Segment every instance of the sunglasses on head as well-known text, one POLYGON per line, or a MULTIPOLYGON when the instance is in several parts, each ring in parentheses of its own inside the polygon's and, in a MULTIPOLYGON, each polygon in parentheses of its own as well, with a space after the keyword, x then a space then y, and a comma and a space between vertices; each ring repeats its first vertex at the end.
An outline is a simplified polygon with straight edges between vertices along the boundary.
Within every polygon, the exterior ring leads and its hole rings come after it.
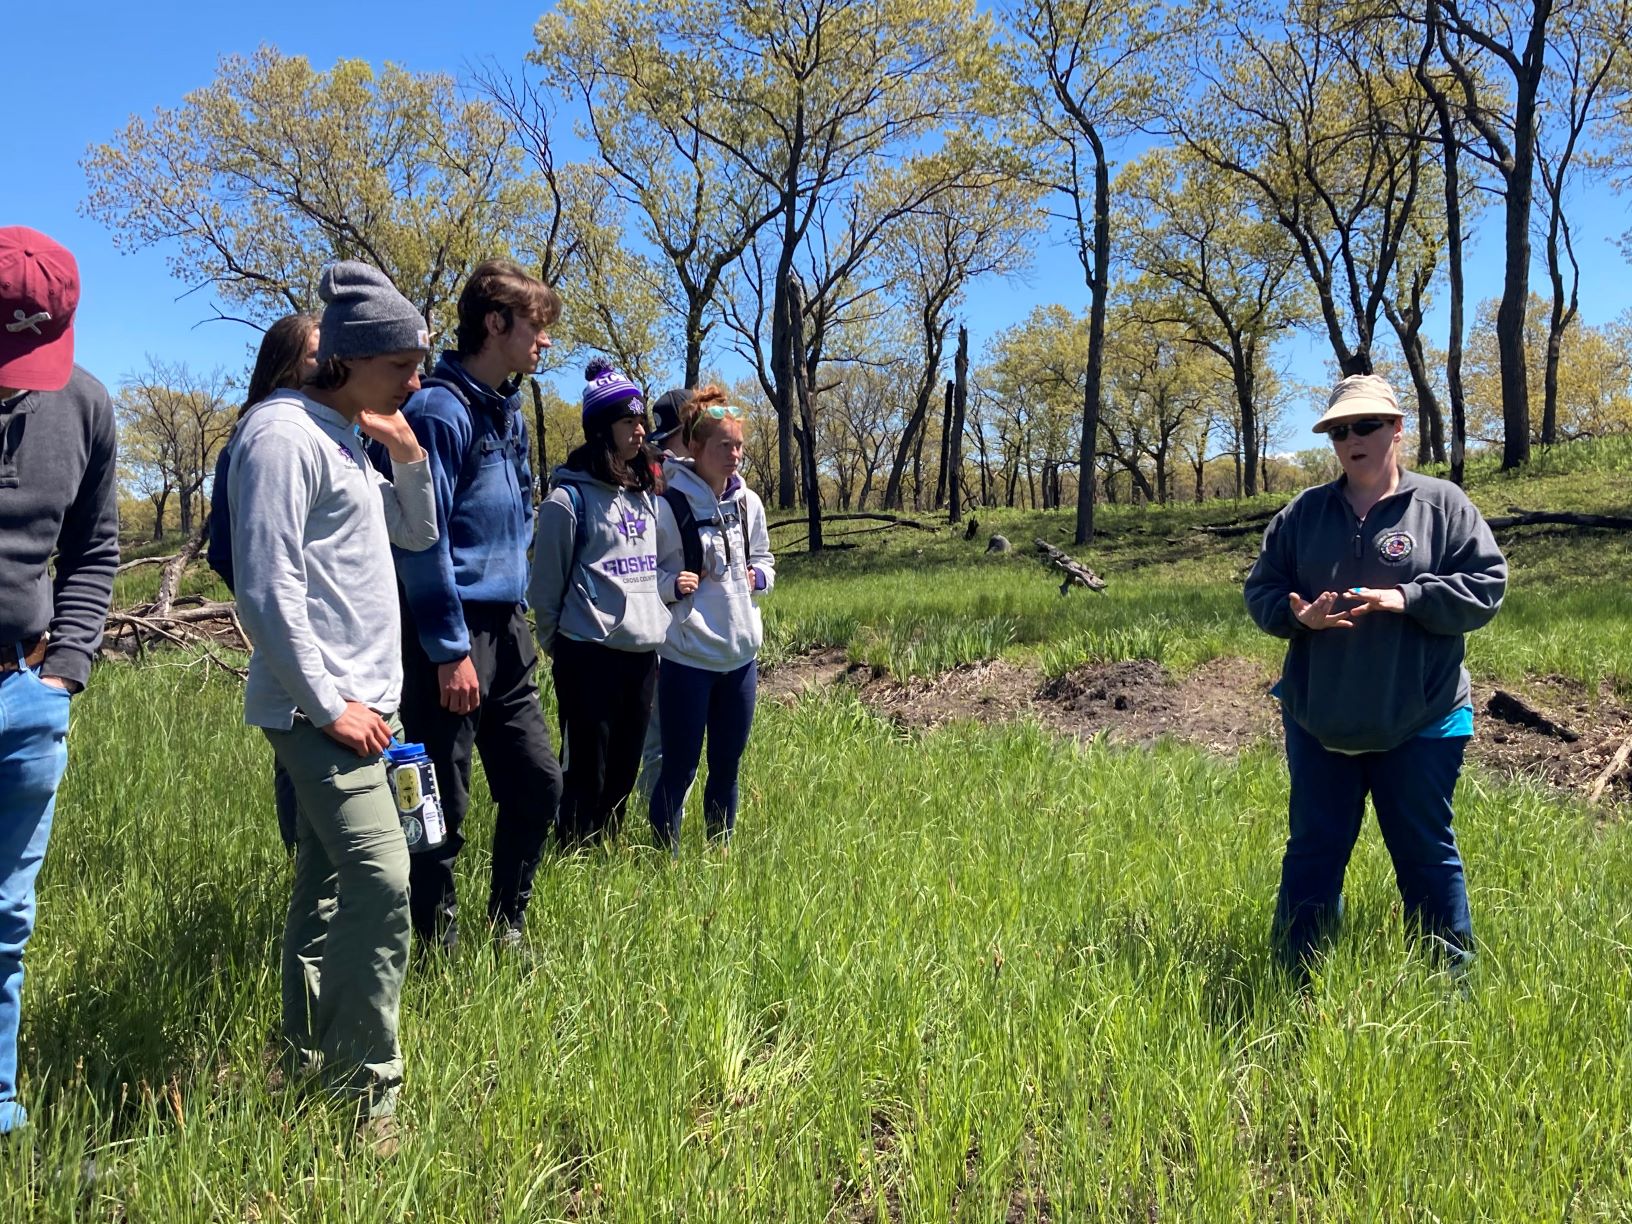
POLYGON ((717 405, 701 408, 700 413, 705 414, 717 420, 724 419, 743 419, 743 411, 738 407, 730 405, 717 405))
POLYGON ((1379 419, 1364 419, 1357 422, 1332 425, 1328 429, 1328 435, 1334 441, 1341 442, 1347 440, 1351 432, 1359 437, 1367 437, 1390 422, 1379 419))

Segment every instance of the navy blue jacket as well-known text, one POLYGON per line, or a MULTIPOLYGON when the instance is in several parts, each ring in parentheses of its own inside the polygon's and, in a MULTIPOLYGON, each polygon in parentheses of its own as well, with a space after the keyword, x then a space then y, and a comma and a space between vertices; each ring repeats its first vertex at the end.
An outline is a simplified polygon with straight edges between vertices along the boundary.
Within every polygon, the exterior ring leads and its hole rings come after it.
POLYGON ((468 654, 470 645, 463 609, 464 602, 525 604, 534 518, 528 436, 518 388, 507 394, 489 388, 466 373, 455 353, 443 353, 431 377, 459 385, 469 402, 469 408, 448 389, 428 386, 410 398, 402 411, 429 459, 440 533, 434 546, 418 554, 393 548, 398 576, 405 592, 412 624, 428 657, 436 663, 455 661, 468 654))

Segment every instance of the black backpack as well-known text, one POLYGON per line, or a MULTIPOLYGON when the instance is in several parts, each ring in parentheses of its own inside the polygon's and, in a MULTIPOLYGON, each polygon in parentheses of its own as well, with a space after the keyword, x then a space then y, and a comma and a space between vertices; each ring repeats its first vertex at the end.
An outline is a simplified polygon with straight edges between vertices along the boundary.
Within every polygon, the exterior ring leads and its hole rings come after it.
POLYGON ((684 570, 703 577, 704 556, 699 523, 684 492, 674 488, 666 488, 662 495, 673 513, 681 540, 684 570))

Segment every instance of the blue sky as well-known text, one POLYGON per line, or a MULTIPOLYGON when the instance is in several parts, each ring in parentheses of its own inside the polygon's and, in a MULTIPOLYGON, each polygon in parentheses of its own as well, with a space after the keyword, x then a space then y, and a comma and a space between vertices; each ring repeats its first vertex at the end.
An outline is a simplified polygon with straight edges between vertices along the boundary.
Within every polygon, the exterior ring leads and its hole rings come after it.
MULTIPOLYGON (((85 291, 77 331, 80 362, 111 385, 142 366, 147 353, 204 367, 242 368, 256 336, 240 325, 210 321, 210 299, 203 293, 181 297, 187 286, 170 277, 162 250, 120 253, 105 229, 77 214, 86 186, 78 162, 89 144, 108 140, 132 114, 146 115, 212 79, 218 57, 270 42, 287 53, 305 55, 320 69, 345 56, 461 75, 466 65, 490 56, 516 64, 532 45, 531 28, 543 7, 535 0, 493 0, 460 8, 417 0, 381 4, 370 0, 287 0, 277 5, 220 5, 160 0, 141 6, 90 0, 73 8, 73 41, 64 39, 61 2, 49 5, 9 4, 5 24, 11 54, 5 90, 11 115, 0 127, 0 224, 24 224, 42 230, 72 248, 80 262, 85 291)), ((1599 184, 1576 205, 1577 245, 1585 270, 1581 308, 1588 323, 1602 323, 1632 306, 1632 276, 1613 240, 1632 224, 1627 200, 1599 184)), ((974 286, 964 310, 976 351, 998 330, 1019 320, 1036 304, 1057 301, 1079 310, 1087 303, 1080 267, 1070 249, 1060 244, 1040 248, 1034 270, 1021 281, 986 281, 974 286)), ((1499 212, 1487 212, 1469 255, 1469 293, 1475 300, 1500 293, 1501 268, 1499 212)), ((1296 379, 1323 382, 1329 354, 1319 334, 1289 340, 1280 353, 1296 379)), ((568 158, 584 156, 582 146, 561 131, 568 158)), ((1443 345, 1443 319, 1429 323, 1433 342, 1443 345)))

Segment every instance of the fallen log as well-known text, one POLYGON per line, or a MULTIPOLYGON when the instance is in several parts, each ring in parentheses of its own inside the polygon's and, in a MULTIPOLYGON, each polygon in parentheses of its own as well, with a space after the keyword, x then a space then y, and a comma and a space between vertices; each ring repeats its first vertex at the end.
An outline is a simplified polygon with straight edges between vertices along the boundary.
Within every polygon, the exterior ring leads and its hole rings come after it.
POLYGON ((1632 757, 1632 735, 1629 735, 1622 743, 1608 765, 1596 779, 1588 794, 1588 803, 1595 804, 1599 802, 1608 784, 1627 765, 1629 757, 1632 757))
POLYGON ((1486 710, 1493 717, 1510 724, 1527 727, 1569 743, 1577 742, 1580 738, 1579 734, 1513 694, 1499 689, 1493 692, 1487 703, 1486 710))
POLYGON ((1034 542, 1044 564, 1065 574, 1060 590, 1063 597, 1073 585, 1079 585, 1096 592, 1103 592, 1108 585, 1092 570, 1064 552, 1040 538, 1035 538, 1034 542))
POLYGON ((1197 532, 1226 537, 1231 537, 1261 532, 1266 524, 1279 512, 1280 508, 1275 508, 1253 512, 1222 524, 1193 525, 1190 529, 1197 532))
POLYGON ((171 561, 175 555, 157 556, 136 558, 119 564, 116 568, 116 573, 121 574, 142 567, 152 565, 164 565, 171 561))
POLYGON ((1493 530, 1532 525, 1559 525, 1620 530, 1632 530, 1632 517, 1626 516, 1546 511, 1520 511, 1513 514, 1485 519, 1487 524, 1493 530))
MULTIPOLYGON (((878 521, 897 526, 904 526, 933 533, 940 530, 939 526, 922 523, 912 519, 887 514, 864 512, 858 512, 822 516, 823 523, 842 521, 865 520, 878 521)), ((775 530, 789 526, 809 526, 809 520, 806 516, 769 523, 766 530, 775 530)))

